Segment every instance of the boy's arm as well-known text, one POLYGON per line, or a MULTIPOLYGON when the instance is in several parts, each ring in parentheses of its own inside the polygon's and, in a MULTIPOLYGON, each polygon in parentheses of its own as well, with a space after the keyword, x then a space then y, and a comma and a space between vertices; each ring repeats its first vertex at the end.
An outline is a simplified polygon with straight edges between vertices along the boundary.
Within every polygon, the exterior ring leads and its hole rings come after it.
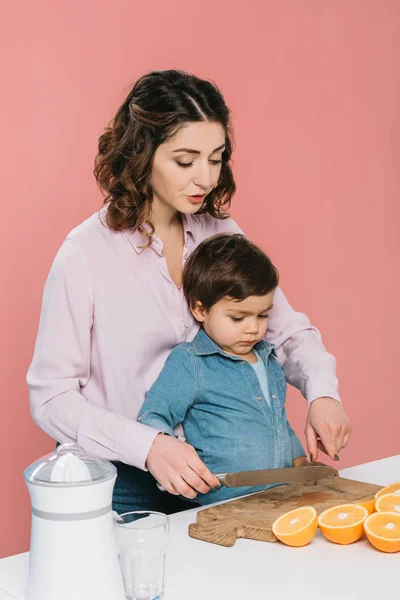
POLYGON ((178 346, 170 354, 159 376, 147 393, 143 404, 138 416, 138 422, 153 427, 173 437, 175 427, 183 421, 188 409, 194 404, 197 396, 197 381, 194 357, 185 349, 178 346))
POLYGON ((306 456, 306 452, 305 452, 301 443, 298 437, 288 422, 287 423, 291 443, 292 457, 292 467, 300 466, 308 462, 306 456))

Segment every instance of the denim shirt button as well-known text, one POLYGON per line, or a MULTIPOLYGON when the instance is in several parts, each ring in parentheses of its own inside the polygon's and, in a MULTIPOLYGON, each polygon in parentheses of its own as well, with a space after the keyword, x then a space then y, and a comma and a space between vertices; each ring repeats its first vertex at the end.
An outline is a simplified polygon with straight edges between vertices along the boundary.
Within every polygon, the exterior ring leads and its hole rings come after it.
POLYGON ((276 430, 277 434, 280 434, 280 429, 279 428, 276 430))
POLYGON ((276 397, 277 396, 273 394, 272 397, 272 399, 275 399, 276 397))
POLYGON ((257 399, 259 401, 263 400, 262 399, 262 396, 258 396, 257 399))

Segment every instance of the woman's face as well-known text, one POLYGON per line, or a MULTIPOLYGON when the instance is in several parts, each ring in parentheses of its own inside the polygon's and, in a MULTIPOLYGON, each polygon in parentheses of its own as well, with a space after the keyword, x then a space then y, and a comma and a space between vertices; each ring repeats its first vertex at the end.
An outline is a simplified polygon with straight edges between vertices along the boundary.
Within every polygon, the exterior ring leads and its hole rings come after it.
POLYGON ((155 153, 150 180, 153 190, 153 209, 155 213, 160 209, 169 207, 173 212, 177 211, 186 214, 196 213, 201 207, 205 198, 218 183, 221 167, 222 154, 225 148, 225 132, 222 124, 210 122, 196 122, 183 126, 173 138, 158 147, 155 153))

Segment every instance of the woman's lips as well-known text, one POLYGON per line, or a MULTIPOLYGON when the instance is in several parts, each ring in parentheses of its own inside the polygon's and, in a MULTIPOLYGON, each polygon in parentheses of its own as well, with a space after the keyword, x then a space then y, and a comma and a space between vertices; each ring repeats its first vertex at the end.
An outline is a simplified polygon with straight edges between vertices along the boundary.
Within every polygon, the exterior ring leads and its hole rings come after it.
POLYGON ((192 203, 197 204, 202 203, 204 200, 206 196, 207 195, 193 195, 191 196, 187 196, 187 197, 192 203))

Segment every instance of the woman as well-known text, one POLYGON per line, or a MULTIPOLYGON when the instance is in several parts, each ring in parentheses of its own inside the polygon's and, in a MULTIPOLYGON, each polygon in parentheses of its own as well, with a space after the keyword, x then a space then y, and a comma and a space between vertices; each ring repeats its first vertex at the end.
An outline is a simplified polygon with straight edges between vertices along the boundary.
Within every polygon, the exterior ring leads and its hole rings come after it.
MULTIPOLYGON (((100 138, 94 174, 106 196, 104 207, 68 235, 56 257, 45 287, 39 331, 33 360, 28 373, 32 415, 40 427, 59 442, 75 441, 88 452, 114 461, 119 469, 114 494, 114 508, 117 512, 140 509, 174 512, 187 507, 179 494, 191 499, 219 484, 191 447, 182 440, 166 436, 136 421, 145 393, 155 380, 172 348, 180 342, 193 340, 198 328, 188 309, 181 290, 183 267, 190 253, 203 239, 220 232, 239 232, 239 227, 225 214, 235 190, 230 164, 232 145, 229 111, 219 90, 211 83, 179 71, 163 71, 147 74, 136 82, 111 124, 100 138), (155 480, 177 492, 175 496, 159 492, 155 480)), ((326 351, 315 328, 311 326, 307 318, 290 307, 282 291, 278 289, 268 325, 268 340, 274 343, 288 381, 301 390, 310 403, 305 435, 312 461, 316 459, 319 447, 335 459, 348 442, 350 425, 338 398, 334 359, 326 351)))

